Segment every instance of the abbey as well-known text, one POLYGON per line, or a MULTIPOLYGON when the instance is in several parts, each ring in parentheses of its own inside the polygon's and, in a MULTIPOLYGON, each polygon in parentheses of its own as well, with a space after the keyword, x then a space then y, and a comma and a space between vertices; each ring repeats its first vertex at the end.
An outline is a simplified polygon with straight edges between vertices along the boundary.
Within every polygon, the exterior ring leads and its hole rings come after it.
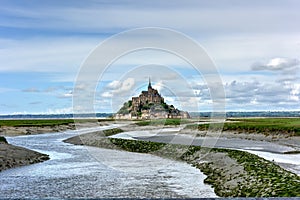
POLYGON ((149 79, 148 91, 142 91, 142 93, 138 96, 140 97, 132 97, 132 107, 134 112, 138 111, 141 106, 149 104, 159 104, 164 103, 164 98, 162 98, 160 94, 159 94, 157 90, 152 88, 150 78, 149 79))
POLYGON ((121 108, 114 117, 117 119, 141 119, 162 118, 190 118, 188 112, 181 111, 177 109, 172 105, 169 105, 164 102, 164 98, 159 94, 158 90, 152 88, 151 82, 149 77, 148 91, 142 91, 138 97, 132 97, 132 100, 125 102, 121 108))

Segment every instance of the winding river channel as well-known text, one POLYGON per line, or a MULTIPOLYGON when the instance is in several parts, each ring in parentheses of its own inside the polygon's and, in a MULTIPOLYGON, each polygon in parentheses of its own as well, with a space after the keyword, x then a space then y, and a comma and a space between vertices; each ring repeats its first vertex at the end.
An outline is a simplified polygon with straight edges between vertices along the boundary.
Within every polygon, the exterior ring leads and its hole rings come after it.
POLYGON ((8 143, 24 147, 50 155, 50 160, 40 163, 11 169, 0 172, 0 198, 90 198, 101 198, 116 197, 120 198, 131 197, 152 197, 156 198, 173 197, 217 197, 211 187, 203 183, 205 176, 197 169, 185 163, 170 160, 151 155, 112 150, 90 147, 72 145, 63 142, 63 140, 77 135, 94 131, 108 129, 118 125, 112 125, 110 126, 47 134, 13 137, 7 137, 8 143), (98 155, 96 159, 93 155, 98 155))
POLYGON ((140 140, 169 143, 176 144, 181 144, 201 146, 204 142, 209 143, 214 143, 214 147, 218 148, 222 148, 233 149, 250 152, 250 153, 255 154, 267 160, 272 161, 279 165, 283 168, 296 174, 300 176, 300 154, 286 154, 283 152, 288 152, 298 150, 293 147, 289 146, 266 141, 250 140, 243 139, 239 138, 230 138, 222 137, 218 138, 210 137, 194 137, 190 135, 180 134, 175 133, 180 129, 176 128, 168 128, 158 131, 154 130, 140 131, 133 131, 125 132, 114 135, 109 137, 127 139, 140 140))

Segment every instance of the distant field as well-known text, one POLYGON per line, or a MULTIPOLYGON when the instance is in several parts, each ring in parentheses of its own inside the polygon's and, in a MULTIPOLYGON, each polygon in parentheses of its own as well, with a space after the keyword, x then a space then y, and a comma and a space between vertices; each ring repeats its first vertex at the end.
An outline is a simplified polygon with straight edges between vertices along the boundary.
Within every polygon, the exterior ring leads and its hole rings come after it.
MULTIPOLYGON (((275 134, 279 133, 284 134, 300 135, 300 118, 236 118, 232 119, 227 119, 224 124, 223 131, 231 131, 253 133, 271 134, 275 134)), ((74 119, 27 119, 25 120, 0 120, 0 126, 26 127, 31 126, 44 126, 67 125, 74 124, 74 119)), ((148 120, 140 121, 136 122, 137 125, 142 126, 155 125, 153 126, 166 125, 177 125, 190 123, 196 121, 192 119, 156 119, 154 120, 148 120)), ((210 124, 193 124, 191 125, 187 125, 186 128, 189 129, 207 130, 210 124)), ((95 121, 90 119, 77 119, 76 122, 83 122, 95 121)), ((113 119, 98 119, 98 121, 110 121, 113 119)))
MULTIPOLYGON (((300 135, 300 118, 236 118, 234 119, 227 119, 225 125, 224 123, 223 131, 235 131, 239 132, 256 133, 270 134, 275 133, 289 134, 300 135)), ((187 125, 186 129, 187 128, 202 130, 207 130, 209 126, 209 124, 200 124, 198 125, 187 125)))
MULTIPOLYGON (((65 125, 74 124, 74 119, 27 119, 25 120, 0 120, 0 127, 3 126, 23 127, 34 126, 50 126, 61 125, 65 125)), ((76 122, 80 122, 82 123, 87 122, 94 121, 96 120, 86 119, 76 119, 76 122)), ((111 119, 98 119, 98 121, 111 121, 111 119)))
POLYGON ((11 126, 15 127, 38 126, 45 126, 62 125, 67 125, 71 123, 74 123, 74 120, 72 119, 44 119, 42 120, 0 120, 0 126, 11 126))

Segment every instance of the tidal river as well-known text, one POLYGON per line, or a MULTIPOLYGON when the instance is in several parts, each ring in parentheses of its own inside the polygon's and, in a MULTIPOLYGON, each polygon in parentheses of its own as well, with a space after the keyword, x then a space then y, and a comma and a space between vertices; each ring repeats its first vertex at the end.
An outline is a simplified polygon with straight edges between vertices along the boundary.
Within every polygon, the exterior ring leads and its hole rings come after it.
POLYGON ((286 152, 298 150, 293 147, 289 145, 284 145, 265 141, 249 140, 238 138, 231 138, 231 139, 224 137, 217 138, 209 137, 193 137, 190 135, 171 134, 173 130, 175 133, 180 129, 176 128, 168 128, 157 131, 158 130, 148 131, 133 131, 125 132, 114 135, 109 137, 118 138, 138 140, 144 140, 148 141, 169 143, 178 144, 195 145, 201 146, 205 140, 208 143, 212 143, 215 141, 214 147, 218 148, 222 148, 233 149, 250 152, 270 161, 274 162, 279 165, 283 168, 296 174, 300 176, 300 154, 283 154, 286 152))
POLYGON ((156 198, 171 197, 217 197, 211 187, 202 183, 205 176, 197 169, 185 163, 165 159, 147 154, 142 154, 113 150, 73 145, 62 142, 64 139, 87 132, 112 128, 112 126, 93 128, 57 133, 12 137, 7 137, 8 143, 24 147, 50 155, 50 160, 40 163, 11 169, 0 172, 0 198, 93 198, 101 198, 116 197, 120 198, 131 197, 152 197, 156 198))

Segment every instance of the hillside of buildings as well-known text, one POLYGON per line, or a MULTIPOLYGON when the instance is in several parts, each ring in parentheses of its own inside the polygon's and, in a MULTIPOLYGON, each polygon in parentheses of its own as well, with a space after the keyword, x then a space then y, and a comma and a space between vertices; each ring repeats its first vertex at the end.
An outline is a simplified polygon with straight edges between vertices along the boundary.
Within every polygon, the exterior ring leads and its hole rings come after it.
POLYGON ((142 119, 163 118, 188 118, 190 117, 188 112, 179 110, 172 105, 169 105, 165 102, 163 97, 159 94, 158 90, 152 88, 151 82, 149 78, 148 91, 142 91, 138 97, 132 97, 132 99, 124 103, 123 105, 117 113, 115 117, 118 119, 142 119))

